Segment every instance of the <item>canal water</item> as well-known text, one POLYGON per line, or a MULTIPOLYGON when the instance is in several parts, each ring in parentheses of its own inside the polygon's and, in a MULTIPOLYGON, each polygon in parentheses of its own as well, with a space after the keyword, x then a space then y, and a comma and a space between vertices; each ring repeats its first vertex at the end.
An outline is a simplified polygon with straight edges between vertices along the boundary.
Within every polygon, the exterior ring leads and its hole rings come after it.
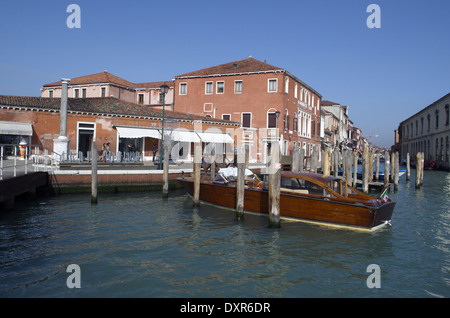
POLYGON ((193 208, 191 199, 181 191, 170 192, 170 199, 162 200, 160 192, 138 193, 100 194, 98 205, 90 205, 90 195, 61 195, 17 204, 15 210, 0 213, 0 297, 139 297, 168 298, 229 297, 236 298, 364 297, 434 298, 450 296, 450 173, 425 170, 424 183, 420 189, 414 189, 414 175, 409 183, 401 176, 399 190, 389 196, 397 202, 391 225, 373 233, 366 233, 283 220, 279 229, 268 228, 268 217, 246 214, 244 221, 236 221, 232 211, 204 204, 199 208, 193 208), (68 288, 68 282, 80 281, 80 288, 68 288), (79 265, 79 271, 66 271, 70 264, 79 265), (372 270, 372 263, 380 270, 372 270))

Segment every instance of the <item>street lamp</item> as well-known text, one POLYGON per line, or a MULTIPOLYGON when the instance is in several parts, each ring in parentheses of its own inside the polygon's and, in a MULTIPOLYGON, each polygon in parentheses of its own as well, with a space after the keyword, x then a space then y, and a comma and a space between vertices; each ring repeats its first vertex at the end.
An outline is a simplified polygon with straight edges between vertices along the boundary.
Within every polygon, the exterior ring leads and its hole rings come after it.
POLYGON ((164 125, 165 117, 164 119, 165 111, 165 96, 168 91, 169 87, 165 84, 160 86, 160 94, 162 94, 163 98, 163 103, 162 122, 162 135, 160 151, 160 160, 159 167, 160 171, 162 168, 163 161, 163 157, 164 133, 164 125))

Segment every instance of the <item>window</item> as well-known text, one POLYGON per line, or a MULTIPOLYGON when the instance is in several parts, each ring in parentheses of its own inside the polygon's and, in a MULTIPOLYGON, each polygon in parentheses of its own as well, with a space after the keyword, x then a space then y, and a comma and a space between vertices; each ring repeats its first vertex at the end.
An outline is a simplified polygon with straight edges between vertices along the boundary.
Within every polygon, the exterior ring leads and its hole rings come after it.
POLYGON ((179 95, 186 95, 187 93, 187 83, 180 83, 179 95))
POLYGON ((140 93, 139 95, 138 93, 138 104, 143 104, 144 102, 144 94, 140 93))
POLYGON ((293 124, 293 131, 296 132, 298 131, 298 122, 297 113, 294 113, 293 124))
POLYGON ((164 104, 165 102, 165 94, 161 93, 159 95, 159 104, 164 104))
POLYGON ((449 104, 445 105, 445 109, 446 115, 445 125, 448 126, 449 124, 449 119, 450 121, 449 114, 449 105, 447 105, 449 104))
POLYGON ((205 94, 212 94, 213 92, 213 82, 206 82, 205 85, 205 94))
POLYGON ((415 121, 416 127, 416 137, 418 134, 418 121, 417 120, 415 121))
POLYGON ((267 128, 277 128, 277 122, 276 113, 272 112, 267 114, 268 117, 267 122, 267 128))
POLYGON ((268 92, 277 92, 277 79, 269 79, 268 82, 268 92))
POLYGON ((231 121, 231 114, 222 114, 222 119, 224 120, 231 121))
POLYGON ((289 130, 289 120, 290 116, 288 115, 288 111, 286 108, 284 118, 284 128, 285 130, 289 130))
POLYGON ((423 136, 423 129, 424 123, 424 119, 425 118, 421 117, 421 133, 423 136))
POLYGON ((285 93, 288 94, 289 88, 289 79, 287 76, 285 79, 285 93))
POLYGON ((294 94, 294 98, 297 98, 298 96, 298 90, 297 83, 295 83, 294 94))
POLYGON ((437 130, 439 127, 439 110, 436 110, 435 112, 436 126, 435 124, 437 130))
POLYGON ((428 127, 427 131, 430 132, 431 120, 431 116, 429 113, 427 116, 428 127))
POLYGON ((86 88, 83 88, 82 91, 82 98, 86 98, 87 96, 87 92, 86 88))
POLYGON ((234 84, 235 82, 234 92, 237 93, 242 93, 242 81, 238 80, 240 81, 235 81, 234 84))
POLYGON ((251 113, 242 113, 242 127, 250 128, 251 126, 251 113))
POLYGON ((49 90, 49 92, 48 93, 50 98, 53 98, 53 90, 49 90))
POLYGON ((79 98, 79 89, 74 89, 74 98, 79 98))
POLYGON ((224 92, 224 82, 217 82, 217 86, 216 93, 219 94, 223 94, 224 92))
POLYGON ((106 87, 101 87, 101 97, 106 97, 106 87))

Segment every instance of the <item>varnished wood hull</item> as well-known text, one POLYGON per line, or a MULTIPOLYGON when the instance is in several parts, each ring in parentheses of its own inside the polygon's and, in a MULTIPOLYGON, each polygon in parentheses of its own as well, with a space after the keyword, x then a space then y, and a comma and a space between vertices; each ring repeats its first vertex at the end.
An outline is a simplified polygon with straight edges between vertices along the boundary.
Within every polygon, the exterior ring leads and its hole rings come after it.
MULTIPOLYGON (((372 229, 387 223, 391 220, 395 204, 394 202, 389 202, 377 207, 369 207, 359 204, 353 204, 345 203, 299 195, 292 195, 281 192, 280 197, 280 213, 282 217, 287 217, 315 222, 324 223, 368 229, 372 229)), ((208 182, 201 182, 200 187, 200 200, 224 207, 236 209, 236 188, 231 186, 215 184, 208 182)), ((244 199, 244 210, 253 212, 268 213, 268 191, 250 188, 245 190, 244 199)), ((192 196, 194 184, 192 179, 186 178, 184 179, 178 179, 184 186, 185 190, 192 196)))

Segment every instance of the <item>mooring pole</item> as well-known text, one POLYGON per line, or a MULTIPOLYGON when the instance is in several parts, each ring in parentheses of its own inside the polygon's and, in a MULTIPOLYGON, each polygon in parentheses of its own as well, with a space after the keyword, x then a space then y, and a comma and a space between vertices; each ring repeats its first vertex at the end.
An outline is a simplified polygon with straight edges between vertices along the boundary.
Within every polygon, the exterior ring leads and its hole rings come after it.
POLYGON ((245 178, 246 152, 246 145, 241 145, 243 146, 238 147, 237 160, 237 166, 238 174, 237 172, 236 195, 236 219, 239 220, 243 219, 244 215, 244 194, 245 178))
POLYGON ((358 161, 358 153, 356 150, 353 155, 353 187, 357 188, 356 187, 357 185, 357 179, 358 161))
POLYGON ((411 154, 407 153, 406 158, 406 180, 409 181, 410 179, 410 155, 411 154))
POLYGON ((169 151, 170 139, 166 138, 163 145, 164 148, 163 157, 163 198, 167 198, 168 196, 169 180, 168 176, 169 166, 169 151))
POLYGON ((325 176, 329 176, 330 174, 330 149, 329 147, 325 147, 324 154, 323 159, 322 157, 323 175, 325 176))
POLYGON ((269 174, 269 227, 274 228, 280 227, 280 195, 281 175, 280 152, 280 147, 278 142, 274 142, 271 147, 271 151, 270 155, 271 159, 269 174))
POLYGON ((389 185, 390 171, 390 156, 388 151, 386 151, 385 154, 384 172, 384 186, 385 186, 389 185))
POLYGON ((422 153, 420 152, 418 152, 416 156, 416 176, 415 187, 418 188, 421 186, 422 167, 422 153))
POLYGON ((299 162, 300 154, 299 149, 297 145, 295 145, 292 152, 292 158, 291 171, 294 172, 298 172, 299 170, 299 162))
POLYGON ((397 152, 395 152, 395 158, 394 175, 394 190, 397 191, 399 183, 399 153, 397 152))
POLYGON ((194 148, 194 161, 193 165, 194 177, 194 181, 193 202, 193 206, 196 207, 200 205, 200 199, 199 201, 200 193, 200 176, 201 172, 202 152, 202 146, 200 142, 196 142, 194 148))
POLYGON ((376 155, 376 167, 375 178, 377 182, 379 179, 379 175, 380 161, 380 157, 381 153, 379 152, 377 152, 376 155))
POLYGON ((304 149, 300 147, 299 150, 299 169, 298 171, 300 172, 304 172, 304 163, 305 151, 304 149))
POLYGON ((91 176, 92 174, 91 191, 91 203, 95 205, 98 201, 97 188, 97 162, 98 158, 96 141, 92 140, 91 153, 91 165, 92 171, 91 176))
POLYGON ((363 153, 363 161, 362 159, 363 165, 362 185, 362 188, 364 193, 368 193, 369 192, 369 188, 368 184, 369 180, 369 166, 370 168, 369 161, 369 155, 367 147, 365 147, 363 153))

